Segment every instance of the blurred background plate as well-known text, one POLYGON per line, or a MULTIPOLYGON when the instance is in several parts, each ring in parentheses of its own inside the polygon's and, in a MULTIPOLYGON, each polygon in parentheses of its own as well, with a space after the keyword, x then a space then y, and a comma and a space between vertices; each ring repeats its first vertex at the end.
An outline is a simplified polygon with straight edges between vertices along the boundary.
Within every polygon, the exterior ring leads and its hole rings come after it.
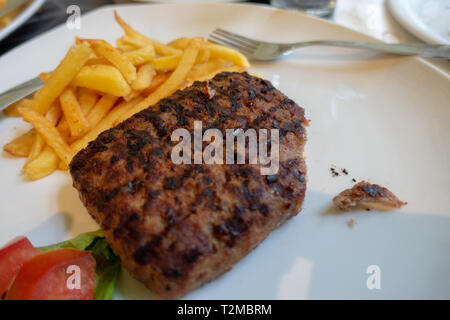
POLYGON ((8 25, 0 30, 0 41, 11 33, 23 24, 42 6, 45 1, 46 0, 34 0, 8 25))
MULTIPOLYGON (((209 3, 214 2, 243 2, 243 0, 134 0, 130 2, 152 3, 200 3, 205 2, 209 3)), ((115 1, 118 3, 124 2, 123 3, 129 2, 131 1, 125 0, 126 1, 119 0, 115 1)))
POLYGON ((397 21, 406 29, 417 37, 428 43, 437 44, 450 44, 450 0, 389 0, 388 4, 391 12, 397 21))

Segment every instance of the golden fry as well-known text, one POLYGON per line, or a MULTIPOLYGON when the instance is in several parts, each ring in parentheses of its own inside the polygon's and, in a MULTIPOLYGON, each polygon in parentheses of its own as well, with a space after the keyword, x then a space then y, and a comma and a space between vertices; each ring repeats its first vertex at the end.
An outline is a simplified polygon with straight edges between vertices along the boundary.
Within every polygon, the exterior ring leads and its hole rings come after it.
POLYGON ((27 132, 17 137, 7 144, 3 146, 3 150, 13 156, 18 157, 27 157, 30 152, 36 133, 34 129, 32 129, 27 132))
POLYGON ((195 65, 192 69, 187 76, 187 81, 192 82, 198 79, 202 78, 216 70, 224 66, 226 62, 224 59, 220 58, 215 58, 213 59, 212 59, 207 62, 195 65))
POLYGON ((90 58, 85 64, 85 66, 94 65, 102 64, 107 65, 112 65, 112 63, 105 58, 103 57, 92 57, 94 58, 90 58))
POLYGON ((196 60, 196 64, 200 64, 205 63, 209 60, 211 56, 211 52, 210 49, 206 46, 202 46, 202 47, 200 50, 196 60))
MULTIPOLYGON (((158 58, 153 59, 152 62, 151 62, 156 71, 170 71, 175 69, 180 61, 182 54, 177 54, 175 55, 165 56, 158 58)), ((195 63, 202 63, 206 62, 209 58, 210 56, 210 52, 209 48, 201 48, 197 56, 195 63)))
POLYGON ((20 117, 20 115, 18 111, 16 110, 20 107, 32 107, 33 105, 33 101, 30 99, 24 98, 20 100, 7 107, 4 111, 3 109, 4 114, 8 116, 9 117, 20 117))
POLYGON ((122 47, 129 46, 133 47, 137 49, 147 46, 153 46, 153 43, 147 39, 139 39, 131 36, 127 34, 125 34, 120 38, 116 40, 116 45, 119 49, 122 47))
POLYGON ((4 114, 9 117, 20 117, 20 115, 17 110, 18 106, 19 106, 18 102, 15 103, 10 105, 5 109, 3 111, 4 114))
POLYGON ((35 128, 38 133, 42 136, 45 141, 55 152, 60 158, 63 161, 68 165, 73 155, 73 153, 69 146, 66 144, 56 128, 43 116, 38 112, 32 109, 26 108, 19 108, 18 110, 20 114, 21 114, 25 121, 30 122, 35 128))
MULTIPOLYGON (((28 164, 33 160, 39 156, 45 145, 45 141, 44 140, 40 134, 36 134, 31 148, 24 166, 25 171, 28 164)), ((55 126, 59 120, 61 116, 61 108, 59 104, 56 101, 47 113, 45 117, 53 126, 55 126)))
POLYGON ((44 115, 50 108, 52 104, 67 86, 75 77, 89 58, 93 52, 88 44, 83 43, 83 44, 72 46, 66 55, 53 72, 43 87, 37 91, 33 99, 33 109, 44 115))
POLYGON ((144 63, 146 63, 150 61, 154 58, 155 54, 154 47, 151 45, 147 45, 143 47, 138 49, 126 52, 123 53, 124 56, 130 60, 133 65, 138 66, 144 63))
POLYGON ((168 45, 177 49, 183 50, 186 49, 192 39, 193 38, 184 37, 180 37, 182 38, 178 38, 170 42, 168 45))
POLYGON ((43 72, 39 74, 39 78, 44 82, 47 82, 49 79, 51 75, 51 73, 43 72))
POLYGON ((219 58, 223 58, 224 60, 232 62, 232 63, 245 68, 249 68, 251 66, 250 65, 246 57, 239 52, 233 49, 216 44, 211 43, 207 43, 206 46, 210 49, 211 57, 219 58))
POLYGON ((157 73, 153 78, 151 83, 149 87, 148 87, 140 93, 145 96, 148 95, 154 91, 163 83, 168 79, 171 74, 170 72, 167 72, 163 73, 157 73))
POLYGON ((111 45, 107 42, 103 40, 93 39, 95 40, 88 39, 87 41, 98 55, 105 58, 112 64, 121 72, 125 79, 128 83, 132 83, 136 78, 136 69, 129 59, 128 59, 117 49, 111 45))
POLYGON ((28 179, 31 180, 37 180, 49 175, 55 171, 58 167, 59 162, 60 162, 59 158, 52 148, 48 145, 46 145, 41 153, 34 159, 28 163, 24 170, 28 179))
POLYGON ((95 127, 105 116, 114 105, 119 98, 115 96, 111 95, 104 95, 96 104, 89 113, 87 117, 89 124, 91 128, 95 127))
POLYGON ((64 114, 66 120, 69 126, 70 130, 72 136, 79 136, 85 133, 89 128, 89 122, 85 116, 75 95, 71 88, 66 88, 62 93, 60 97, 61 108, 64 114))
POLYGON ((145 64, 140 67, 138 71, 136 80, 131 84, 131 87, 135 90, 142 90, 149 87, 152 81, 152 80, 156 73, 155 70, 151 64, 145 64))
POLYGON ((122 75, 115 67, 106 65, 94 65, 90 66, 84 66, 75 78, 72 84, 75 86, 84 87, 99 91, 113 95, 118 96, 124 96, 130 93, 131 89, 130 87, 122 75))
POLYGON ((23 167, 25 169, 27 165, 39 155, 45 146, 45 142, 40 134, 36 134, 29 153, 26 161, 23 167))
POLYGON ((84 115, 87 115, 97 102, 99 98, 98 94, 97 94, 91 90, 86 88, 79 88, 78 100, 82 111, 84 115))
POLYGON ((161 57, 159 58, 153 59, 151 63, 155 70, 158 71, 169 71, 174 70, 177 66, 180 60, 181 56, 181 54, 177 54, 179 55, 174 55, 161 57))

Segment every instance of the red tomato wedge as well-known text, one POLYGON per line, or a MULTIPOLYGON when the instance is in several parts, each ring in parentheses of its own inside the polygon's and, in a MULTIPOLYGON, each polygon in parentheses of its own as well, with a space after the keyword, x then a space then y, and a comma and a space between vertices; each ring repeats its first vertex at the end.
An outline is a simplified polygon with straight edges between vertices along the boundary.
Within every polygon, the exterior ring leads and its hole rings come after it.
POLYGON ((94 268, 96 263, 90 252, 73 249, 62 249, 39 254, 25 263, 17 275, 6 296, 6 300, 90 300, 94 299, 94 292, 96 285, 94 268))
POLYGON ((17 237, 0 249, 0 299, 7 290, 13 281, 16 275, 24 264, 26 262, 32 258, 40 253, 40 251, 34 247, 26 237, 17 237))

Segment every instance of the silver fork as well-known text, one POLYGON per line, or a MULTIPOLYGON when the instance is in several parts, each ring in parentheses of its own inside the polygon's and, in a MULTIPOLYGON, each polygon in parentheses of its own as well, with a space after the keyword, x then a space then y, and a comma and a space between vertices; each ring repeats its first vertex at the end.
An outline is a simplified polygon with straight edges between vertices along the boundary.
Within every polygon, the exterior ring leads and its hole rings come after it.
POLYGON ((209 40, 215 43, 227 46, 235 49, 246 55, 249 59, 258 60, 273 60, 283 55, 289 54, 295 49, 310 46, 324 46, 343 47, 365 49, 374 50, 382 52, 403 55, 419 55, 424 57, 450 59, 450 46, 446 45, 412 44, 395 44, 367 42, 331 41, 321 40, 290 43, 274 43, 255 40, 218 28, 209 35, 209 40))

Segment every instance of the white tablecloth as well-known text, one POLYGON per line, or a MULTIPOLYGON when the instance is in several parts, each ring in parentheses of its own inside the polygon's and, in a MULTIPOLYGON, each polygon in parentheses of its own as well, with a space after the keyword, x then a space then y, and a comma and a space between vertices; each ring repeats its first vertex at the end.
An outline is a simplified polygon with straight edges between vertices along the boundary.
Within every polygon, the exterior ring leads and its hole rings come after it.
MULTIPOLYGON (((400 43, 423 42, 404 29, 401 25, 397 23, 389 12, 386 2, 386 0, 337 0, 335 12, 332 20, 339 24, 372 36, 386 42, 393 43, 402 42, 400 43)), ((425 59, 429 62, 448 73, 450 73, 450 61, 435 59, 425 59)))

